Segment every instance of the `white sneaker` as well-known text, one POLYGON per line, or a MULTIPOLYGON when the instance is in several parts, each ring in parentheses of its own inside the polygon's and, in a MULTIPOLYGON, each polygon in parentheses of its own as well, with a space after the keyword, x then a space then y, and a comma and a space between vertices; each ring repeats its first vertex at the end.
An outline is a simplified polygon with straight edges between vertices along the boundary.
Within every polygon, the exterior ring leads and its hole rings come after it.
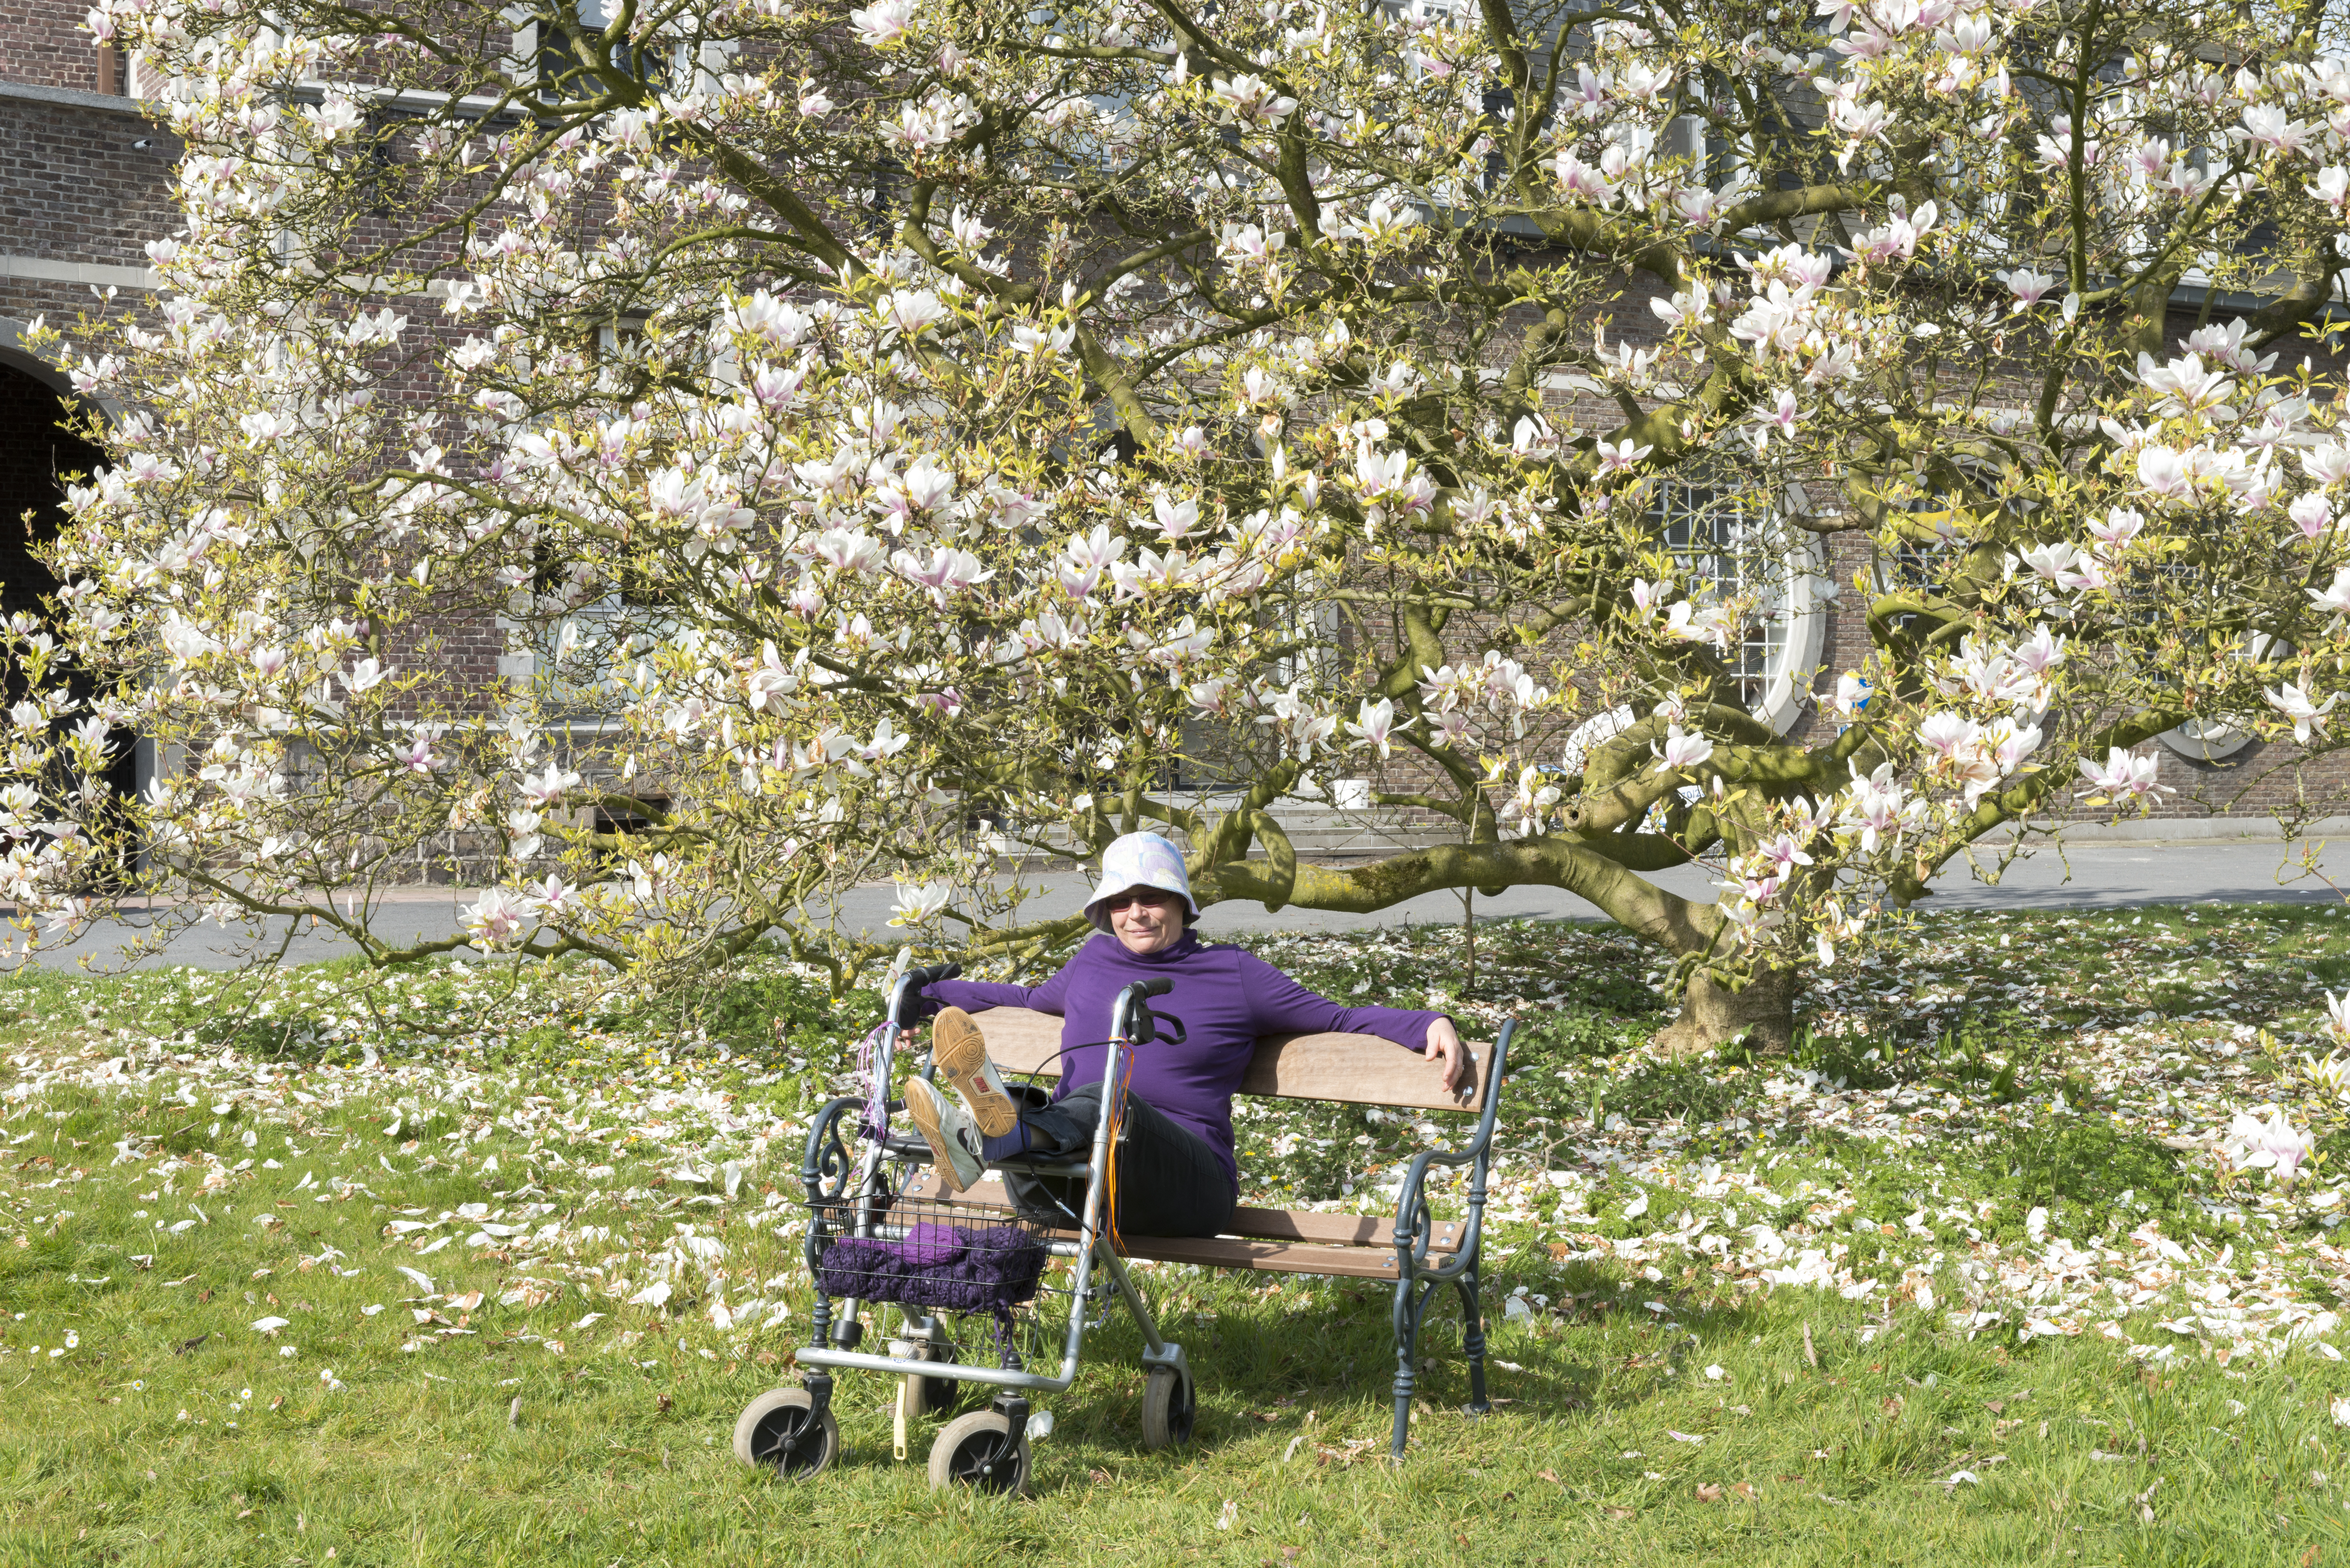
POLYGON ((978 1184, 985 1169, 980 1134, 971 1116, 937 1090, 931 1083, 918 1076, 908 1082, 905 1095, 906 1109, 932 1152, 934 1168, 948 1192, 961 1192, 978 1184))
POLYGON ((1011 1133, 1017 1122, 1016 1109, 987 1053, 983 1034, 968 1012, 957 1007, 943 1008, 933 1022, 931 1059, 939 1073, 955 1085, 984 1136, 999 1137, 1011 1133))

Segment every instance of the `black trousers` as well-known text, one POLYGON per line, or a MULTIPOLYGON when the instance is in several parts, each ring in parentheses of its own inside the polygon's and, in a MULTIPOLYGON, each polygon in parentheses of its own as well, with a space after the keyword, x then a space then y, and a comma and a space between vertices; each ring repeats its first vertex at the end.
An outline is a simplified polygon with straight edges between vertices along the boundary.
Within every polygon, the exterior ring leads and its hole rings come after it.
MULTIPOLYGON (((1135 1236, 1213 1236, 1229 1224, 1238 1194, 1210 1143, 1131 1094, 1128 1095, 1116 1159, 1119 1232, 1135 1236)), ((1006 1085, 1020 1107, 1018 1126, 1009 1134, 984 1139, 984 1154, 992 1161, 1024 1155, 1083 1158, 1092 1148, 1101 1106, 1101 1085, 1080 1085, 1055 1103, 1033 1085, 1006 1085)), ((1006 1169, 1004 1183, 1016 1210, 1031 1220, 1073 1226, 1082 1210, 1086 1184, 1083 1178, 1040 1177, 1006 1169)))

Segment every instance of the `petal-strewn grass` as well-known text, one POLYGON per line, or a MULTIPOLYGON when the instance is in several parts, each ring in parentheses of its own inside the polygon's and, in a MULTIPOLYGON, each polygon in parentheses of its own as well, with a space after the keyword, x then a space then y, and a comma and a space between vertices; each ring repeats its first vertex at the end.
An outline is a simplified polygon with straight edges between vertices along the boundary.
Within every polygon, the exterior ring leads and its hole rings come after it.
MULTIPOLYGON (((2302 1562, 2350 1545, 2339 1356, 2342 1111, 2307 1071, 2326 984, 2350 974, 2350 923, 2318 909, 2203 909, 1923 919, 1905 956, 1838 971, 1815 996, 1793 1058, 1668 1062, 1646 1048, 1660 1009, 1642 950, 1604 929, 1535 924, 1480 928, 1473 992, 1457 929, 1265 940, 1264 954, 1330 994, 1524 1021, 1506 1103, 1487 1282, 1498 1412, 1469 1421, 1452 1314, 1432 1334, 1411 1464, 1384 1468, 1388 1301, 1361 1282, 1149 1270, 1149 1286, 1202 1376, 1201 1441, 1180 1458, 1140 1450, 1132 1333, 1114 1321, 1037 1451, 1039 1499, 1020 1504, 930 1495, 918 1466, 893 1463, 883 1382, 843 1382, 844 1466, 809 1485, 768 1485, 725 1451, 733 1412, 781 1379, 808 1301, 793 1228, 806 1117, 841 1086, 873 994, 832 1006, 814 981, 764 958, 694 998, 637 1004, 590 971, 451 966, 381 980, 337 965, 252 983, 186 971, 109 980, 23 972, 0 986, 9 1068, 0 1106, 0 1558, 25 1563, 982 1562, 1017 1552, 1139 1561, 2010 1561, 2302 1562), (2291 1190, 2213 1158, 2230 1115, 2273 1103, 2320 1135, 2318 1166, 2291 1190)), ((1408 1150, 1458 1119, 1246 1102, 1243 1154, 1256 1201, 1377 1209, 1408 1150)))

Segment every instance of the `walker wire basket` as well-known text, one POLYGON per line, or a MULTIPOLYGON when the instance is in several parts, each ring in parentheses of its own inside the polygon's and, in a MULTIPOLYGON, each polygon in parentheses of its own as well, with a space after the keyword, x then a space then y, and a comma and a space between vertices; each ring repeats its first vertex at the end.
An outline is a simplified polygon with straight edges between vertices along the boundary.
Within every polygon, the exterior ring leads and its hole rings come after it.
POLYGON ((1002 1318, 1036 1296, 1049 1251, 1036 1226, 1003 1209, 953 1201, 894 1196, 849 1196, 811 1203, 815 1282, 821 1295, 964 1314, 988 1313, 1002 1318))

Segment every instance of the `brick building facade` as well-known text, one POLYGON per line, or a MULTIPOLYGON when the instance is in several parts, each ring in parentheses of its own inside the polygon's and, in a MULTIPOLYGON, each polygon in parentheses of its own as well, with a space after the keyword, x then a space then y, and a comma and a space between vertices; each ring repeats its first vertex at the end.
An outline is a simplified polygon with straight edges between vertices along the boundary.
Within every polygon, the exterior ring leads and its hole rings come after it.
MULTIPOLYGON (((64 379, 22 349, 23 332, 35 317, 68 323, 78 312, 107 309, 106 289, 129 301, 154 286, 143 246, 178 226, 170 196, 176 141, 148 120, 136 96, 138 69, 91 46, 78 6, 64 0, 0 0, 0 611, 30 607, 52 584, 26 551, 27 535, 57 527, 59 476, 88 468, 96 454, 57 426, 64 379)), ((2294 767, 2293 751, 2223 735, 2215 739, 2172 736, 2142 748, 2158 756, 2161 781, 2178 790, 2158 810, 2168 816, 2271 815, 2303 799, 2325 811, 2350 795, 2350 756, 2294 767)), ((1855 666, 1868 648, 1867 631, 1853 581, 1871 571, 1866 541, 1842 536, 1813 576, 1841 592, 1781 628, 1783 669, 1833 671, 1855 666)), ((490 688, 500 671, 504 636, 494 622, 448 624, 435 638, 436 656, 490 688)), ((1823 724, 1815 709, 1781 685, 1772 716, 1802 739, 1823 724)), ((1637 346, 1656 323, 1637 296, 1617 309, 1617 334, 1637 346)), ((1593 399, 1586 423, 1600 422, 1605 409, 1593 399)), ((2193 300, 2175 335, 2192 329, 2193 300)), ((1561 400, 1582 402, 1576 390, 1562 387, 1561 400)))
MULTIPOLYGON (((152 121, 134 91, 142 85, 138 68, 93 46, 82 25, 83 9, 58 0, 0 0, 0 615, 34 607, 57 585, 26 547, 59 526, 63 479, 89 469, 99 454, 58 425, 68 382, 24 349, 25 331, 36 318, 64 327, 79 317, 130 306, 156 287, 144 247, 180 226, 171 192, 179 142, 152 121)), ((489 692, 500 674, 504 634, 492 618, 445 621, 422 635, 435 659, 489 692)), ((142 785, 153 764, 143 750, 124 771, 124 786, 142 785)))

